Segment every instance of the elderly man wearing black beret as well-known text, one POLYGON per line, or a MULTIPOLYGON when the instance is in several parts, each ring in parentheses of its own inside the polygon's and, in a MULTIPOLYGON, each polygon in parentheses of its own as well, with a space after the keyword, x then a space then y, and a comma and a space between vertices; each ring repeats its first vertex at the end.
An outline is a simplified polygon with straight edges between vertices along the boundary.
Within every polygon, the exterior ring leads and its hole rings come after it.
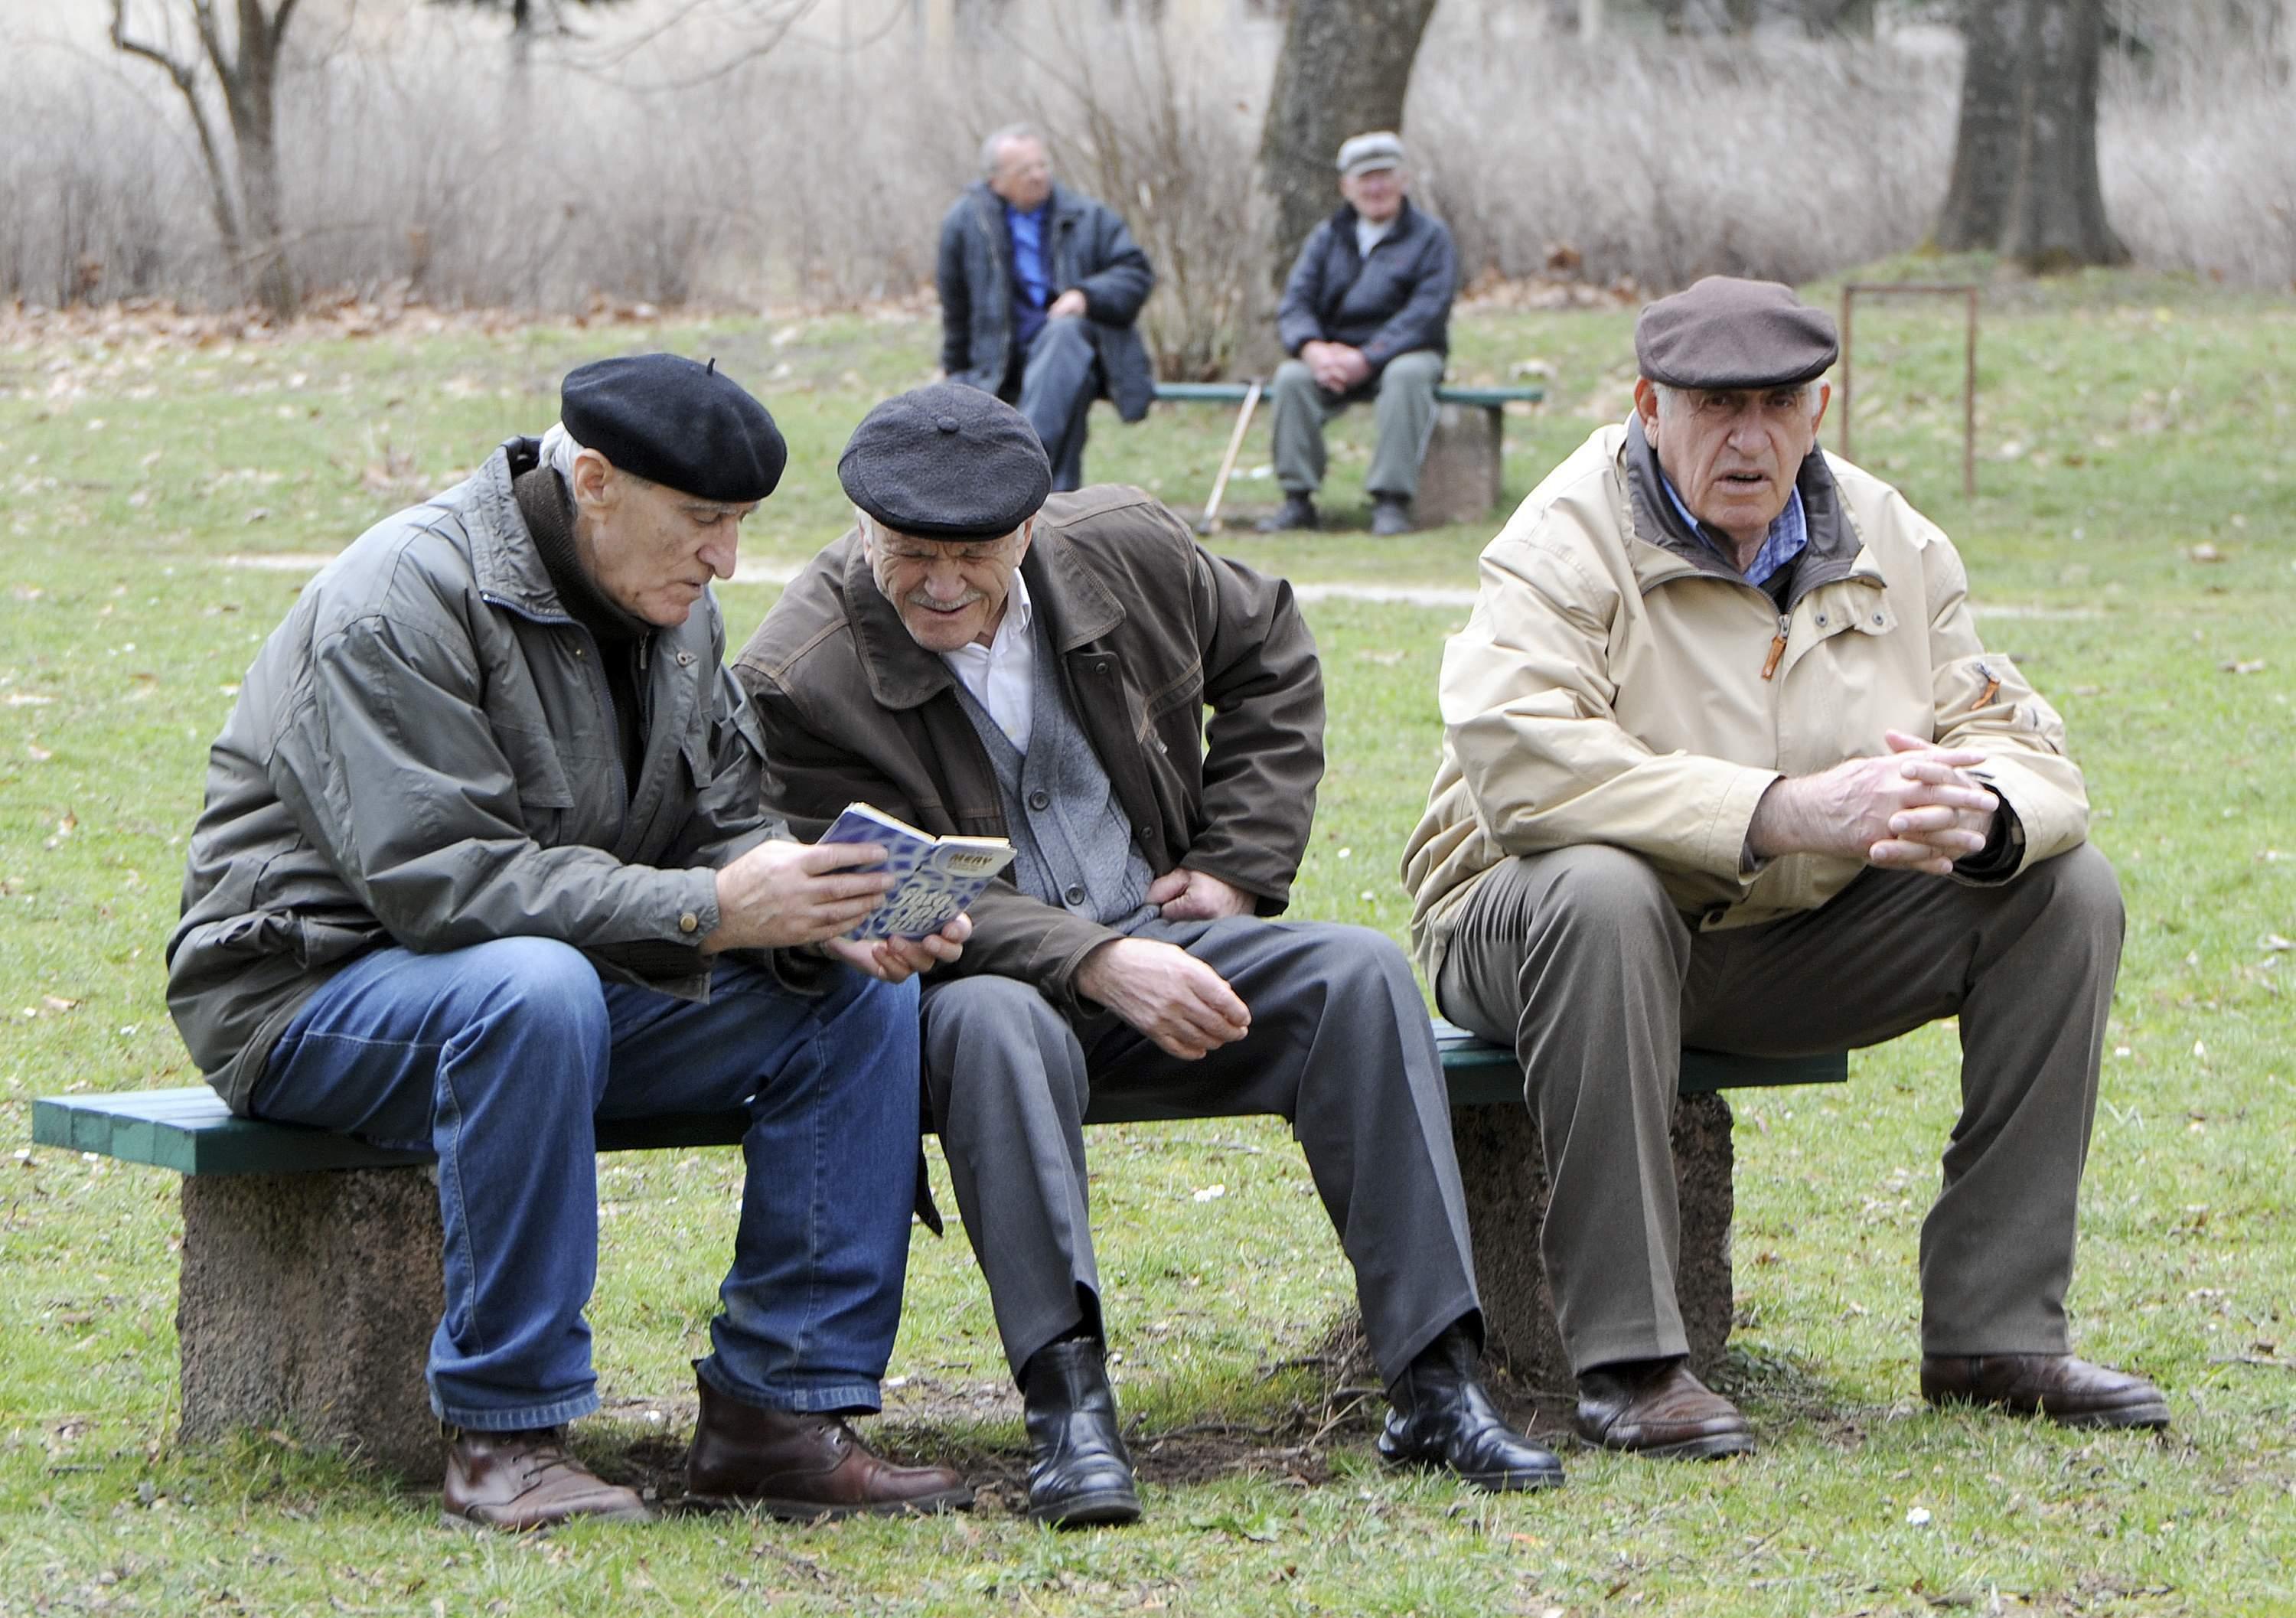
POLYGON ((840 1416, 875 1409, 901 1306, 916 1126, 916 972, 959 955, 966 924, 922 941, 860 947, 839 937, 880 902, 886 878, 856 872, 882 850, 801 846, 760 809, 757 725, 723 662, 724 632, 710 582, 733 573, 739 524, 776 485, 785 448, 766 409, 713 366, 654 354, 584 365, 565 378, 558 427, 504 444, 470 480, 369 530, 315 579, 258 654, 211 757, 206 805, 192 840, 182 920, 168 944, 170 1006, 193 1056, 237 1113, 345 1131, 438 1156, 446 1308, 430 1345, 428 1381, 447 1433, 444 1508, 455 1522, 525 1530, 578 1517, 644 1521, 648 1507, 570 1457, 561 1429, 599 1406, 585 1318, 598 1249, 593 1119, 745 1108, 745 1182, 711 1352, 703 1359, 688 1491, 796 1516, 964 1507, 971 1494, 947 1469, 892 1467, 858 1444, 840 1416))
POLYGON ((2087 796, 2058 717, 2008 660, 1979 642, 1954 546, 1887 484, 1816 447, 1836 343, 1832 321, 1780 285, 1713 277, 1643 311, 1634 411, 1553 471, 1482 554, 1480 603, 1441 667, 1444 757, 1404 859, 1419 957, 1447 1016, 1518 1049, 1553 1190, 1541 1244, 1560 1326, 1580 1385, 1577 1427, 1588 1442, 1661 1457, 1717 1457, 1754 1447, 1744 1417, 1691 1374, 1675 1290, 1677 1211, 1669 1133, 1682 1045, 1764 1056, 1876 1044, 1938 1018, 1959 1017, 1963 1106, 1921 1240, 1921 1391, 1932 1403, 1981 1402, 2085 1427, 2161 1427, 2169 1412, 2153 1385, 2071 1356, 2066 1319, 2076 1211, 2124 921, 2115 875, 2086 837, 2087 796))
POLYGON ((1323 698, 1315 649, 1287 585, 1201 551, 1174 515, 1136 489, 1103 486, 1049 498, 1047 458, 1023 416, 985 394, 945 383, 881 404, 856 431, 839 468, 857 522, 795 578, 735 662, 766 730, 772 801, 804 829, 860 799, 935 833, 1009 836, 1018 858, 973 907, 974 933, 962 958, 933 967, 922 1004, 926 1084, 960 1207, 1024 1401, 1032 1452, 1028 1511, 1057 1526, 1130 1522, 1140 1507, 1103 1361, 1104 1300, 1092 1248, 1082 1125, 1111 1104, 1134 1118, 1275 1113, 1290 1119, 1357 1275, 1368 1338, 1395 1407, 1379 1446, 1390 1462, 1446 1466, 1486 1489, 1523 1489, 1561 1481, 1557 1461, 1505 1425, 1478 1381, 1481 1324, 1443 1081, 1423 1005, 1403 952, 1370 929, 1267 920, 1283 910, 1310 828, 1322 756, 1323 698))

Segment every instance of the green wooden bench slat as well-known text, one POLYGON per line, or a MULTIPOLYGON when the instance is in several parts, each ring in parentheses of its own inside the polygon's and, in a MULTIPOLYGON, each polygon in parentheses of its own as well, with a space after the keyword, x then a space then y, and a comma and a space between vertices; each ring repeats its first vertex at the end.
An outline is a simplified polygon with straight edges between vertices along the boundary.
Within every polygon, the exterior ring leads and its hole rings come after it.
MULTIPOLYGON (((1435 392, 1438 402, 1496 408, 1512 402, 1537 402, 1546 398, 1543 386, 1473 387, 1439 385, 1435 392)), ((1170 402, 1201 402, 1241 404, 1247 396, 1247 384, 1234 382, 1166 382, 1155 384, 1155 398, 1170 402)))
MULTIPOLYGON (((34 1143, 173 1170, 188 1176, 406 1166, 430 1162, 430 1154, 391 1151, 324 1130, 234 1117, 209 1087, 196 1086, 151 1091, 38 1098, 33 1105, 34 1143)), ((1520 1105, 1523 1095, 1522 1077, 1512 1051, 1438 1018, 1433 1028, 1453 1106, 1520 1105)), ((1686 1094, 1738 1088, 1841 1082, 1847 1079, 1847 1056, 1841 1053, 1782 1058, 1759 1058, 1685 1048, 1679 1087, 1686 1094)), ((598 1121, 595 1140, 601 1152, 738 1145, 747 1127, 747 1113, 738 1111, 598 1121)), ((1096 1099, 1085 1121, 1095 1124, 1185 1121, 1193 1115, 1116 1092, 1096 1099)))

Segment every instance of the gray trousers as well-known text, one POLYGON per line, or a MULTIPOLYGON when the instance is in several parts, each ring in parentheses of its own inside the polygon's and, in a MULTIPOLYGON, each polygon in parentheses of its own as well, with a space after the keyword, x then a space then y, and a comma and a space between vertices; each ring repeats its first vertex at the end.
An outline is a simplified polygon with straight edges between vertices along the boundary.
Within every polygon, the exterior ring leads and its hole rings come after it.
POLYGON ((1415 350, 1395 356, 1366 385, 1341 396, 1319 389, 1304 362, 1291 359, 1279 366, 1272 383, 1274 466, 1280 485, 1289 493, 1311 494, 1320 487, 1326 467, 1324 425, 1353 404, 1374 398, 1377 445, 1365 484, 1369 494, 1391 496, 1407 502, 1415 497, 1421 464, 1435 424, 1437 410, 1434 393, 1444 370, 1445 356, 1435 350, 1415 350))
POLYGON ((1099 1326, 1101 1291, 1093 1249, 1082 1126, 1108 1096, 1176 1119, 1275 1113, 1289 1120, 1356 1277, 1369 1344, 1389 1384, 1448 1324, 1480 1311, 1444 1081, 1422 1000, 1404 955, 1386 935, 1357 926, 1234 918, 1207 923, 1149 923, 1134 935, 1178 944, 1220 973, 1251 1011, 1250 1033, 1193 1063, 1171 1057, 1112 1014, 1072 1023, 1028 982, 991 975, 954 979, 924 990, 922 1027, 928 1090, 965 1228, 987 1282, 1004 1351, 1016 1375, 1034 1352, 1079 1324, 1099 1326))
POLYGON ((1468 899, 1437 988, 1444 1014, 1487 1037, 1515 1044, 1553 1189, 1540 1243, 1562 1338, 1575 1370, 1686 1351, 1674 1288, 1679 1229, 1668 1130, 1684 1045, 1753 1055, 1811 1054, 1882 1042, 1939 1018, 1959 1016, 1962 1111, 1943 1153, 1941 1188, 1920 1234, 1924 1353, 2065 1352, 2078 1195, 2095 1107, 2101 1049, 2123 934, 2118 881, 2103 856, 2086 843, 1997 887, 1871 869, 1821 908, 1758 927, 1697 932, 1672 906, 1646 862, 1620 849, 1587 845, 1515 859, 1487 875, 1468 899))
POLYGON ((1102 390, 1096 346, 1083 317, 1064 316, 1048 321, 1027 349, 1015 356, 1016 378, 1008 375, 1004 396, 1025 415, 1037 433, 1052 466, 1054 491, 1070 491, 1081 486, 1081 459, 1086 437, 1088 409, 1102 390))

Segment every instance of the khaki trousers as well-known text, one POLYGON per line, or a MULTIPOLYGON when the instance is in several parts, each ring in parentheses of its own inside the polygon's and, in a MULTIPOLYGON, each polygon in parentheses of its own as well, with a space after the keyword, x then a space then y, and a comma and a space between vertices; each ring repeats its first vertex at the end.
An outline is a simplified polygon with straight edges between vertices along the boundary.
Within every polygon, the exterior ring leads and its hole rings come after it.
POLYGON ((1540 1248, 1573 1370, 1687 1351, 1674 1291, 1679 1232, 1669 1132, 1683 1045, 1759 1056, 1810 1054, 1879 1043, 1939 1018, 1959 1016, 1963 1110, 1943 1153, 1941 1187, 1920 1235, 1924 1353, 2065 1352, 2078 1189, 2090 1136, 2101 1051, 2124 926, 2118 882, 2106 858, 2086 844, 1994 887, 1874 868, 1819 909, 1758 927, 1698 932, 1671 904, 1648 863, 1622 850, 1591 844, 1513 860, 1485 875, 1468 899, 1436 989, 1445 1015, 1519 1052, 1553 1189, 1540 1248))
POLYGON ((1272 432, 1274 466, 1279 484, 1289 494, 1312 494, 1321 488, 1326 464, 1324 426, 1354 403, 1374 400, 1376 437, 1374 456, 1365 476, 1365 492, 1410 501, 1415 497, 1421 464, 1438 417, 1435 393, 1445 366, 1446 355, 1437 350, 1412 350, 1395 356, 1366 385, 1342 396, 1318 389, 1306 364, 1290 359, 1278 367, 1271 389, 1275 414, 1272 432))

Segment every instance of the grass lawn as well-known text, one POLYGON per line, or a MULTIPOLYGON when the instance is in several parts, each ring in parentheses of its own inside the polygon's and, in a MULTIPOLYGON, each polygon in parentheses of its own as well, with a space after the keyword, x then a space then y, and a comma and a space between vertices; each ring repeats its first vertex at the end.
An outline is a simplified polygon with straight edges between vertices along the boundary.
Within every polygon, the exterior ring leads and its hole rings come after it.
MULTIPOLYGON (((1138 1530, 1054 1538, 1013 1515, 1024 1447, 981 1288, 962 1240, 918 1236, 882 1442, 907 1454, 952 1456, 987 1486, 978 1512, 938 1521, 793 1528, 734 1514, 504 1540, 437 1527, 432 1501, 275 1431, 197 1450, 174 1443, 176 1178, 28 1146, 35 1095, 195 1081, 165 1013, 160 957, 212 737, 248 659, 318 556, 553 415, 556 377, 584 357, 659 345, 714 355, 767 397, 793 448, 789 480, 749 527, 742 579, 722 595, 738 643, 785 571, 842 527, 834 453, 871 402, 929 374, 935 331, 912 317, 348 333, 318 322, 280 339, 189 341, 131 323, 72 331, 0 325, 0 1612, 662 1612, 1596 1614, 2290 1613, 2296 1600, 2296 1227, 2288 1208, 2296 889, 2296 303, 2126 275, 1988 288, 1981 354, 1979 497, 1959 492, 1959 311, 1934 300, 1863 308, 1857 319, 1858 449, 1961 544, 1989 645, 2015 656, 2065 712, 2131 918, 2088 1173, 2073 1312, 2082 1350, 2157 1376, 2176 1414, 2165 1438, 2073 1434, 1994 1417, 1930 1414, 1915 1397, 1915 1237, 1957 1101, 1949 1026, 1856 1055, 1845 1091, 1738 1092, 1738 1323, 1724 1385, 1750 1409, 1764 1447, 1751 1461, 1689 1468, 1571 1452, 1562 1493, 1503 1502, 1377 1467, 1368 1418, 1312 1358, 1350 1292, 1341 1255, 1282 1127, 1247 1121, 1098 1131, 1095 1194, 1113 1345, 1150 1509, 1138 1530)), ((594 1315, 607 1411, 578 1433, 603 1469, 645 1481, 674 1475, 739 1186, 732 1151, 611 1158, 603 1172, 604 1263, 594 1315)), ((1404 928, 1396 860, 1437 757, 1437 660, 1464 611, 1331 595, 1311 602, 1332 699, 1329 772, 1296 913, 1404 928)), ((1553 368, 1546 407, 1507 420, 1510 499, 1628 401, 1630 314, 1480 311, 1458 320, 1454 378, 1501 382, 1530 360, 1553 368)), ((1494 518, 1413 538, 1223 536, 1220 548, 1305 583, 1469 589, 1494 518)), ((1128 429, 1095 415, 1090 471, 1201 505, 1230 422, 1200 407, 1128 429)), ((1328 509, 1361 511, 1368 412, 1337 427, 1328 509)), ((1228 502, 1245 519, 1274 504, 1263 415, 1228 502)), ((1980 273, 1984 264, 1890 263, 1860 278, 1980 273)))

